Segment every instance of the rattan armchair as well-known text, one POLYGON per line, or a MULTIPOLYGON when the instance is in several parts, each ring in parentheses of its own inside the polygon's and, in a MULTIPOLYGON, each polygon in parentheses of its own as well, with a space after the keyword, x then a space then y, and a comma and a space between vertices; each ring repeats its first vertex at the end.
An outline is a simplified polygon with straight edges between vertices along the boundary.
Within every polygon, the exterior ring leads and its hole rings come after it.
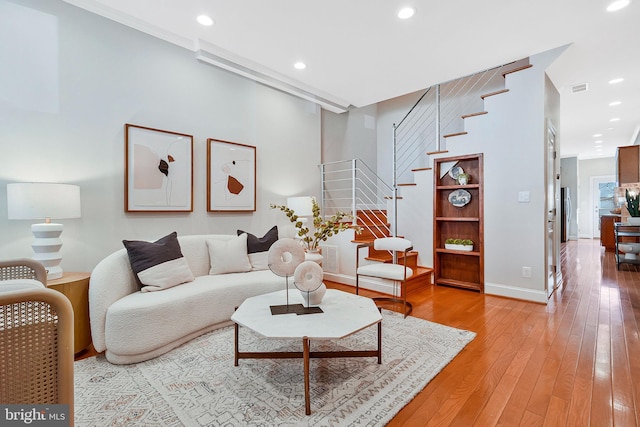
POLYGON ((42 265, 32 260, 0 261, 0 401, 4 404, 68 404, 71 424, 73 424, 73 405, 74 397, 73 368, 74 356, 73 311, 70 301, 62 294, 51 289, 28 287, 23 289, 2 291, 2 281, 10 282, 19 279, 36 279, 46 283, 46 272, 42 265))
POLYGON ((23 259, 19 259, 3 261, 0 261, 0 286, 2 281, 25 279, 34 279, 39 281, 46 286, 47 280, 47 273, 44 265, 34 260, 25 258, 23 259))

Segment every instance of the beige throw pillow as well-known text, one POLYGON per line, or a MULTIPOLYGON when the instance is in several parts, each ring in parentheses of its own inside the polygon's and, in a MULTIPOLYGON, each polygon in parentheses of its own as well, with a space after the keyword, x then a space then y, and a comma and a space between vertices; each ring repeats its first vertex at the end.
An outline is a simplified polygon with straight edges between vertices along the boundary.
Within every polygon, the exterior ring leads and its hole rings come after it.
POLYGON ((208 239, 207 242, 210 260, 210 268, 209 275, 241 272, 246 272, 251 271, 252 267, 247 254, 247 233, 241 235, 228 240, 216 239, 208 239))

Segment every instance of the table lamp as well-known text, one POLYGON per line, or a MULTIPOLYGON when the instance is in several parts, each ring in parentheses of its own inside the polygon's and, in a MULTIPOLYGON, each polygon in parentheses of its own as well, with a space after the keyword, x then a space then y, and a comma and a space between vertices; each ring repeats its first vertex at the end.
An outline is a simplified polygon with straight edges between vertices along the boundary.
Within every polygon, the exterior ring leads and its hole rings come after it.
POLYGON ((31 228, 34 238, 32 245, 35 254, 32 258, 46 266, 48 280, 62 277, 63 273, 60 263, 62 259, 60 251, 62 244, 60 236, 63 230, 63 224, 52 223, 51 219, 77 218, 81 217, 80 192, 79 186, 67 184, 49 183, 9 183, 7 189, 8 219, 18 220, 35 219, 44 219, 44 223, 33 224, 31 228))
POLYGON ((306 222, 306 218, 303 217, 309 217, 313 216, 313 198, 310 196, 300 196, 296 197, 287 197, 287 207, 295 212, 296 215, 304 222, 306 222))

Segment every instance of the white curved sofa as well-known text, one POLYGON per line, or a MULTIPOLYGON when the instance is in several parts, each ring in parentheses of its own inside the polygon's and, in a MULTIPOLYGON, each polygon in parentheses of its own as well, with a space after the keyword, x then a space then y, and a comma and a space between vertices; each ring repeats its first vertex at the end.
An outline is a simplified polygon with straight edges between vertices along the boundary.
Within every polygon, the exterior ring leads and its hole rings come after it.
POLYGON ((249 297, 284 289, 286 285, 285 278, 277 276, 269 270, 254 270, 247 272, 210 275, 210 258, 206 239, 229 240, 237 237, 232 235, 191 235, 178 237, 182 253, 195 277, 194 281, 154 292, 141 292, 131 267, 126 249, 122 249, 106 257, 93 269, 90 280, 89 297, 91 330, 94 348, 99 352, 105 351, 107 360, 115 364, 136 363, 156 357, 206 332, 232 324, 230 318, 235 308, 249 297))

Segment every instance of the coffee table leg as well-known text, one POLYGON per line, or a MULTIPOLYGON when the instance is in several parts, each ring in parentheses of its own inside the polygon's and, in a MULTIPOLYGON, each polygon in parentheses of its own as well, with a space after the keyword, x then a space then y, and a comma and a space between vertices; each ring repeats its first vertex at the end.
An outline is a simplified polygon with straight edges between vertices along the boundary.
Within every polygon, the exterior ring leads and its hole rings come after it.
POLYGON ((235 335, 234 344, 235 342, 234 349, 234 366, 238 366, 239 353, 238 349, 239 333, 239 327, 237 323, 235 323, 234 326, 234 337, 235 335))
POLYGON ((303 348, 304 370, 304 378, 305 400, 305 411, 306 415, 311 415, 310 404, 310 388, 309 381, 310 383, 309 374, 309 368, 310 344, 309 339, 305 336, 303 339, 303 348))
POLYGON ((382 324, 381 320, 378 324, 378 349, 377 347, 378 364, 381 364, 382 354, 382 324))

